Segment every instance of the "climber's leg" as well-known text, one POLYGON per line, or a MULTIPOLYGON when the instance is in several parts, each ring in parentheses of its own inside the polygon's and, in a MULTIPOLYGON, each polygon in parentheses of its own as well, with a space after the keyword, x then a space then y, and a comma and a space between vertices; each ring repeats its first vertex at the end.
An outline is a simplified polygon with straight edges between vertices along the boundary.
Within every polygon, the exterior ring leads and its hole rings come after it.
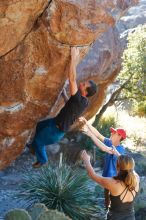
POLYGON ((57 143, 64 135, 65 133, 63 132, 56 126, 55 121, 54 119, 49 119, 46 127, 43 126, 43 129, 38 132, 38 129, 35 136, 35 138, 32 143, 32 147, 35 151, 35 152, 37 159, 37 168, 39 162, 39 166, 46 164, 48 161, 48 159, 46 151, 46 145, 57 143))

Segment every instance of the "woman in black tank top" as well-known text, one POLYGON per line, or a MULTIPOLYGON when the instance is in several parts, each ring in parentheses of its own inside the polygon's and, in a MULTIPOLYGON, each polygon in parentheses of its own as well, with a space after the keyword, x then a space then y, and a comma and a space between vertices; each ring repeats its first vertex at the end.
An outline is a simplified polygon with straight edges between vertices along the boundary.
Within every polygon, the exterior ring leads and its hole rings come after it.
POLYGON ((95 173, 95 172, 90 162, 90 156, 85 152, 87 151, 83 151, 81 155, 81 157, 84 162, 87 171, 89 176, 96 182, 102 186, 110 191, 110 198, 111 202, 107 215, 107 220, 135 220, 134 207, 134 200, 137 193, 139 189, 139 177, 134 170, 135 163, 132 157, 131 157, 127 155, 122 155, 118 157, 117 164, 117 176, 116 176, 112 178, 107 177, 103 177, 95 173))

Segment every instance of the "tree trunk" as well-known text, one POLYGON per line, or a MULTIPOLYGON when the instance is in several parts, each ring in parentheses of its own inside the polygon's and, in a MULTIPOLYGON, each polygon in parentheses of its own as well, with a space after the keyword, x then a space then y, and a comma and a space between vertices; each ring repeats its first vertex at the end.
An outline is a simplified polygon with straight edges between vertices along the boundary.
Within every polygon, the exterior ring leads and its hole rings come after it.
MULTIPOLYGON (((125 84, 126 86, 127 84, 131 78, 131 75, 128 80, 116 90, 114 91, 110 98, 107 102, 107 103, 103 105, 103 106, 97 115, 96 114, 95 120, 93 124, 94 128, 95 127, 97 126, 99 121, 103 115, 105 111, 106 111, 108 107, 113 105, 116 101, 118 101, 121 91, 125 88, 125 84)), ((125 98, 122 98, 122 100, 126 100, 126 96, 125 98)))

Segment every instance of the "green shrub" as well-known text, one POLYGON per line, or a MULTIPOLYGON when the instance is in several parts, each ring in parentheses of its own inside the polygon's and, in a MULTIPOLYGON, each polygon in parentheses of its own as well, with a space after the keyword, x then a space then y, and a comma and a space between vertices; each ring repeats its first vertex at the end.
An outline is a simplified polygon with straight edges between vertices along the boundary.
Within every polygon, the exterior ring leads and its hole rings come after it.
POLYGON ((50 164, 48 167, 43 167, 40 172, 33 175, 30 173, 25 175, 25 180, 21 187, 21 191, 20 196, 28 202, 26 203, 30 205, 37 202, 45 204, 47 208, 52 209, 56 209, 59 211, 63 212, 73 220, 86 220, 90 219, 92 215, 96 213, 99 210, 94 201, 94 190, 91 189, 93 188, 88 186, 92 184, 85 172, 76 168, 72 168, 64 163, 61 167, 50 164))
POLYGON ((146 101, 142 101, 144 102, 140 102, 134 106, 133 113, 133 115, 136 115, 140 117, 145 117, 146 115, 146 101))
POLYGON ((110 127, 116 127, 117 125, 116 120, 114 116, 110 116, 106 117, 102 117, 96 127, 96 128, 103 136, 108 137, 110 136, 110 127))
POLYGON ((84 149, 85 149, 88 151, 94 150, 93 149, 94 144, 90 137, 86 136, 88 135, 83 134, 82 138, 80 142, 80 146, 84 149))
POLYGON ((104 191, 103 187, 99 186, 101 185, 96 185, 95 188, 95 193, 97 198, 100 197, 102 197, 103 199, 104 195, 104 191))

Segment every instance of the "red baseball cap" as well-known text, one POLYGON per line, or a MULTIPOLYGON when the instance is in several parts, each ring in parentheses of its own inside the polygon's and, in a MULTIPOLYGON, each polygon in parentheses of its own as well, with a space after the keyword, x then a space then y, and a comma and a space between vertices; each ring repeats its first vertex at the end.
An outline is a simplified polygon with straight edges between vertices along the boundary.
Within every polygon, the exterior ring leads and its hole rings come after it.
POLYGON ((110 129, 111 133, 118 133, 120 135, 122 135, 120 136, 124 139, 122 140, 126 139, 126 135, 127 137, 126 132, 124 129, 120 128, 114 129, 112 126, 110 129))

